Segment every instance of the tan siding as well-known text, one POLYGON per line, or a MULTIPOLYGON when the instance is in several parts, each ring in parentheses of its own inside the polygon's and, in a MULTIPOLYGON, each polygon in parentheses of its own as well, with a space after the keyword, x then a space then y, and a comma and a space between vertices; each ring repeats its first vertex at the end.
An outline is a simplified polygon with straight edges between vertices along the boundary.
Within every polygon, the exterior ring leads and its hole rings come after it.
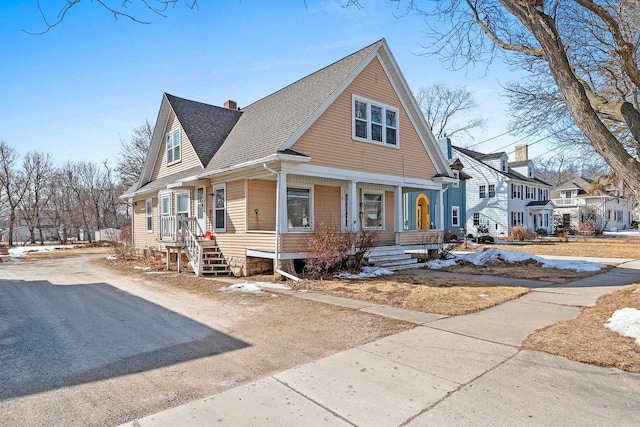
POLYGON ((309 233, 286 233, 282 235, 282 241, 281 248, 282 252, 304 252, 305 250, 307 240, 311 234, 309 233))
POLYGON ((276 182, 265 180, 248 180, 247 216, 248 228, 250 230, 275 231, 276 213, 276 182), (255 209, 258 209, 258 214, 255 213, 255 209))
POLYGON ((335 187, 316 185, 314 188, 314 225, 328 225, 332 227, 339 228, 341 223, 341 200, 340 187, 335 187))
POLYGON ((409 118, 377 58, 375 58, 336 100, 291 148, 312 157, 311 164, 335 167, 339 168, 426 179, 431 179, 437 172, 409 118), (399 148, 387 147, 352 139, 352 94, 359 95, 400 109, 399 120, 399 148))
POLYGON ((151 177, 151 181, 172 174, 197 166, 201 166, 200 162, 195 151, 192 146, 187 136, 181 127, 173 111, 171 111, 165 130, 162 136, 162 141, 158 157, 154 166, 154 170, 151 177), (181 162, 167 166, 166 161, 166 134, 177 129, 181 129, 181 162))
POLYGON ((134 230, 134 245, 136 249, 141 249, 158 246, 157 240, 158 224, 158 210, 157 206, 158 202, 157 196, 152 198, 153 214, 153 232, 149 233, 146 230, 146 202, 147 198, 141 198, 133 199, 133 214, 134 222, 133 226, 134 230))
POLYGON ((391 245, 395 244, 394 219, 394 193, 387 191, 385 194, 385 230, 380 230, 378 233, 378 245, 391 245))
MULTIPOLYGON (((214 233, 219 246, 222 252, 226 256, 245 256, 247 240, 245 232, 245 180, 239 180, 226 183, 226 233, 214 233)), ((212 200, 209 205, 212 206, 212 200)))
POLYGON ((399 245, 411 245, 434 244, 438 244, 442 242, 442 231, 438 230, 422 230, 418 231, 404 231, 399 234, 399 245))

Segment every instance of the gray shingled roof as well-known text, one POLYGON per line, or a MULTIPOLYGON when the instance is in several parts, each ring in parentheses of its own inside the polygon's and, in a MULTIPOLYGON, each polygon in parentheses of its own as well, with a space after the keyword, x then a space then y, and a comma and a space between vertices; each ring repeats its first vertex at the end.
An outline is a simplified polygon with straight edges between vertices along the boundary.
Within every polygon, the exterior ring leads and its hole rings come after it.
MULTIPOLYGON (((551 185, 540 179, 536 178, 530 178, 523 175, 509 168, 504 172, 489 165, 482 163, 487 167, 509 178, 518 180, 523 181, 531 182, 543 185, 549 186, 551 185)), ((505 153, 497 153, 488 155, 464 148, 453 146, 452 145, 452 149, 454 149, 461 153, 466 155, 480 162, 485 159, 496 158, 500 157, 505 153)), ((509 167, 513 165, 513 163, 509 163, 509 167)))
POLYGON ((222 145, 242 114, 241 112, 181 98, 165 93, 165 95, 190 141, 202 164, 206 166, 222 145))
POLYGON ((321 106, 356 69, 368 55, 380 45, 380 40, 320 70, 315 72, 276 92, 244 108, 242 115, 222 146, 213 157, 207 166, 207 170, 217 170, 273 155, 321 106))
POLYGON ((508 163, 509 168, 510 167, 515 167, 526 166, 532 161, 530 160, 525 160, 523 161, 517 161, 508 163))

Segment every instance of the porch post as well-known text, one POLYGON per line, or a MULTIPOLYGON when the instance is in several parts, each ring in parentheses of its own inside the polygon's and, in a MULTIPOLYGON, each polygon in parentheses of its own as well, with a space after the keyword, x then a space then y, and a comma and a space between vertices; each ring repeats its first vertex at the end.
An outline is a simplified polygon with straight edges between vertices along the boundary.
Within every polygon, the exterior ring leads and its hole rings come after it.
POLYGON ((443 232, 446 231, 444 227, 445 226, 444 215, 444 190, 442 187, 439 193, 439 211, 436 225, 436 229, 441 229, 443 232))
POLYGON ((350 224, 350 229, 357 232, 359 229, 359 201, 357 189, 357 181, 350 181, 349 183, 348 198, 348 217, 350 224))
POLYGON ((395 189, 394 200, 394 221, 395 241, 395 245, 400 243, 400 233, 403 229, 403 195, 402 186, 398 185, 395 189))
MULTIPOLYGON (((277 243, 278 247, 275 253, 279 253, 282 246, 281 239, 282 241, 282 234, 287 232, 288 228, 287 215, 287 173, 281 171, 278 176, 276 196, 277 194, 277 205, 276 210, 277 216, 276 220, 277 222, 276 233, 278 234, 277 243)), ((276 260, 276 268, 280 268, 278 264, 278 260, 276 260)))

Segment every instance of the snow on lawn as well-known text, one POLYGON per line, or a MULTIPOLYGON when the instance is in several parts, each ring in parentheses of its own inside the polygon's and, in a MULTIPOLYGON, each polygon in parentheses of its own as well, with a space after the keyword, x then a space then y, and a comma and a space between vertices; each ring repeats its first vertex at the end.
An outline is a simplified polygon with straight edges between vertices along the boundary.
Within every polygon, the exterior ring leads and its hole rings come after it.
POLYGON ((268 282, 243 282, 245 283, 240 283, 221 288, 219 289, 224 292, 232 292, 236 291, 239 292, 258 293, 262 293, 264 289, 269 289, 290 290, 291 288, 286 285, 268 282))
POLYGON ((13 247, 9 248, 9 257, 21 257, 30 252, 44 252, 63 249, 71 249, 77 247, 77 245, 47 245, 43 246, 31 246, 13 247))
POLYGON ((640 310, 633 308, 623 308, 615 311, 604 325, 607 328, 624 336, 634 338, 637 345, 640 345, 640 310))
POLYGON ((357 274, 353 274, 345 272, 336 275, 337 278, 346 279, 374 278, 383 275, 388 275, 393 274, 393 271, 380 267, 374 267, 364 266, 361 273, 357 274))
POLYGON ((480 266, 495 263, 502 261, 509 263, 521 262, 529 260, 534 260, 544 267, 549 268, 565 269, 579 271, 598 271, 607 266, 605 264, 580 260, 550 260, 523 252, 505 250, 492 248, 488 248, 481 251, 464 254, 455 254, 454 257, 444 261, 440 260, 431 261, 427 263, 427 267, 431 269, 440 269, 454 264, 458 261, 465 261, 480 266))

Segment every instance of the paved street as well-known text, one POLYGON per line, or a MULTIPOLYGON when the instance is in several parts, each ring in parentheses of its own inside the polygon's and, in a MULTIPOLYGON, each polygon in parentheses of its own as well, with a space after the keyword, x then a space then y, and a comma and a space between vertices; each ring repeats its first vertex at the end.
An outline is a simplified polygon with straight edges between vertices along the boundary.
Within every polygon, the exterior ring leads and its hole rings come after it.
MULTIPOLYGON (((556 425, 571 426, 638 426, 640 422, 640 375, 574 362, 544 353, 517 350, 519 343, 533 331, 559 321, 576 317, 582 311, 574 305, 594 305, 597 298, 626 284, 640 281, 640 261, 626 263, 609 273, 561 286, 542 287, 522 298, 470 315, 451 317, 421 315, 404 310, 387 310, 387 314, 421 324, 416 328, 279 373, 231 390, 138 420, 129 426, 207 425, 280 426, 310 425, 411 426, 442 425, 474 426, 481 425, 518 426, 556 425)), ((382 307, 323 295, 305 294, 299 297, 351 307, 355 310, 384 313, 382 307)))

